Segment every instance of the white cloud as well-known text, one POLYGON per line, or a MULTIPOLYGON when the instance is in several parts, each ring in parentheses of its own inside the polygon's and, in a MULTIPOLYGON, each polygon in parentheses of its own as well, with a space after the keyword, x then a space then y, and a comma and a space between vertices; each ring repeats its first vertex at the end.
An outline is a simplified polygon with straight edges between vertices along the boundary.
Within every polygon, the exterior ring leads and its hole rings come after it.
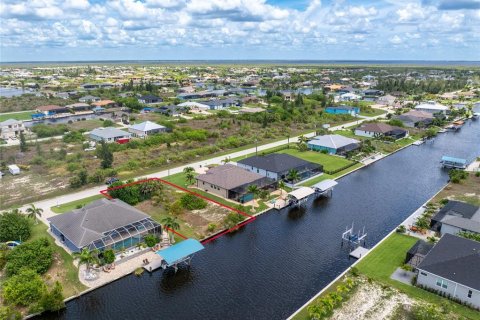
POLYGON ((396 35, 390 39, 390 42, 393 44, 397 45, 402 43, 404 41, 397 35, 396 35))
POLYGON ((66 9, 73 9, 84 10, 89 8, 90 6, 90 4, 88 0, 66 0, 63 4, 63 8, 66 9))

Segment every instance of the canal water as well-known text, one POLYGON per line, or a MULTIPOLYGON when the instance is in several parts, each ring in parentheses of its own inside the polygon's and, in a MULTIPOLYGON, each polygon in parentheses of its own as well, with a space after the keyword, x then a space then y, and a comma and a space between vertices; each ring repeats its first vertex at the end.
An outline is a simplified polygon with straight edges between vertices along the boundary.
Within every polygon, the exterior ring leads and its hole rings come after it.
POLYGON ((340 179, 331 199, 311 200, 306 209, 274 211, 262 215, 255 221, 234 234, 222 237, 206 246, 205 250, 195 256, 189 269, 181 269, 177 274, 159 271, 139 277, 128 276, 67 303, 67 308, 58 314, 42 315, 46 319, 260 319, 285 319, 354 262, 340 245, 341 233, 353 222, 356 228, 364 228, 367 233, 367 246, 373 246, 448 182, 447 172, 441 168, 439 162, 442 155, 472 159, 480 154, 480 120, 467 122, 459 132, 441 134, 434 141, 418 146, 412 146, 369 166, 340 179))

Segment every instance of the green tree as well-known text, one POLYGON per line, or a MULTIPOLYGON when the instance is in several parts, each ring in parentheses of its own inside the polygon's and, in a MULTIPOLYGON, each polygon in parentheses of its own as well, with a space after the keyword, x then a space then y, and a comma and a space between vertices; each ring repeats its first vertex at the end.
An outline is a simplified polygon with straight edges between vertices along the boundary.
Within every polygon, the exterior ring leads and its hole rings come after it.
POLYGON ((5 267, 7 275, 13 275, 18 273, 22 267, 26 267, 40 274, 43 274, 48 271, 53 261, 53 254, 54 250, 47 239, 48 238, 42 238, 22 244, 14 248, 7 256, 7 262, 5 267))
POLYGON ((190 185, 191 184, 195 181, 195 169, 192 167, 185 167, 183 170, 184 175, 185 173, 185 177, 190 185))
POLYGON ((153 234, 149 234, 144 237, 144 240, 147 246, 150 248, 154 247, 159 241, 158 237, 153 234))
POLYGON ((115 254, 113 250, 112 249, 108 249, 103 252, 103 258, 105 263, 108 264, 112 264, 115 260, 115 254))
POLYGON ((252 185, 254 184, 247 186, 247 192, 252 194, 253 196, 253 207, 255 207, 257 206, 256 202, 256 198, 259 194, 260 191, 257 185, 252 185))
POLYGON ((288 180, 290 180, 294 185, 295 183, 295 182, 299 180, 300 177, 298 171, 294 169, 292 169, 288 172, 287 176, 288 180))
POLYGON ((174 243, 174 232, 172 232, 180 229, 180 226, 178 222, 176 217, 166 217, 162 219, 161 222, 162 223, 164 228, 168 230, 166 231, 170 234, 171 238, 171 243, 174 243))
POLYGON ((11 320, 21 320, 22 318, 21 313, 13 308, 9 306, 1 306, 0 309, 0 319, 11 320))
POLYGON ((30 207, 26 209, 26 211, 28 215, 28 217, 35 220, 35 224, 38 224, 38 220, 36 216, 41 217, 43 210, 42 208, 37 208, 34 204, 30 204, 30 207))
POLYGON ((89 272, 92 264, 100 262, 99 261, 98 256, 99 252, 97 249, 91 250, 87 248, 83 248, 80 252, 74 252, 73 255, 75 259, 78 259, 79 266, 81 265, 85 265, 86 267, 87 272, 89 272))
POLYGON ((22 132, 20 132, 20 137, 19 135, 20 141, 20 150, 21 152, 25 152, 29 149, 28 148, 24 133, 22 132))
POLYGON ((109 146, 105 141, 101 141, 100 146, 97 150, 97 155, 101 160, 101 165, 102 169, 111 168, 113 164, 114 158, 113 152, 111 151, 109 146))
POLYGON ((278 185, 279 190, 280 188, 281 195, 280 195, 283 199, 283 195, 285 191, 286 185, 284 181, 283 180, 279 180, 278 185))
POLYGON ((22 268, 17 275, 11 277, 6 280, 3 285, 3 296, 6 302, 22 306, 28 306, 39 301, 46 290, 46 286, 41 277, 33 270, 25 268, 22 268))
POLYGON ((65 307, 63 291, 61 284, 56 280, 53 288, 49 292, 47 291, 44 292, 39 302, 40 307, 45 311, 57 311, 65 307))
POLYGON ((9 212, 4 212, 0 217, 0 242, 13 241, 26 241, 30 237, 31 233, 31 229, 30 224, 26 216, 24 215, 17 209, 9 212))

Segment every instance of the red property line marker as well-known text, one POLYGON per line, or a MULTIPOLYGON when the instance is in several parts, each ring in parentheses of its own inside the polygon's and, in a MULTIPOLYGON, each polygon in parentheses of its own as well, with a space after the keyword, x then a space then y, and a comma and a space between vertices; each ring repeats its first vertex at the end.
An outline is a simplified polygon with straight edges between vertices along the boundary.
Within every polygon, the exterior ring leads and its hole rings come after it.
MULTIPOLYGON (((149 178, 113 187, 109 187, 106 189, 100 191, 100 194, 109 199, 113 199, 108 192, 113 190, 121 189, 130 186, 145 183, 151 181, 158 181, 164 184, 171 186, 184 192, 188 193, 205 200, 225 208, 229 210, 237 213, 247 218, 248 219, 235 226, 229 229, 223 231, 213 236, 202 241, 202 244, 206 244, 219 238, 220 237, 254 221, 257 218, 255 217, 235 208, 229 206, 182 187, 168 181, 158 178, 149 178)), ((168 230, 179 236, 184 239, 187 239, 187 237, 176 231, 170 228, 165 228, 168 230)))

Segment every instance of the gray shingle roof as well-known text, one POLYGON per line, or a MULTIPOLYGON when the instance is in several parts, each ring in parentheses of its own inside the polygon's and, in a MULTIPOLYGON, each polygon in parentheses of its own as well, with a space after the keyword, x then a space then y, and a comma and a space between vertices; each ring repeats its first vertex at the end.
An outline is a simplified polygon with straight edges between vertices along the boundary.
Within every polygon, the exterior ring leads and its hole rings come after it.
POLYGON ((468 219, 471 219, 474 215, 479 209, 479 207, 466 203, 459 201, 450 200, 432 219, 434 221, 441 221, 446 215, 461 217, 468 219))
POLYGON ((445 234, 439 241, 430 251, 417 268, 477 290, 480 290, 480 242, 475 241, 448 234, 445 234))
POLYGON ((302 159, 292 156, 288 154, 279 154, 273 153, 263 156, 254 156, 244 159, 238 161, 238 163, 249 166, 253 166, 253 167, 266 170, 270 172, 280 173, 294 169, 304 166, 310 167, 311 169, 315 169, 320 167, 320 165, 306 161, 302 159))
POLYGON ((97 128, 91 131, 89 135, 94 135, 100 137, 104 139, 114 138, 127 136, 131 136, 131 134, 125 131, 112 127, 107 127, 105 128, 97 128))
POLYGON ((340 135, 332 134, 330 135, 317 136, 312 139, 312 140, 308 142, 308 144, 321 146, 330 148, 337 149, 351 145, 356 145, 360 143, 360 141, 358 140, 342 136, 340 135))
POLYGON ((79 248, 89 245, 92 242, 102 238, 104 233, 150 217, 150 216, 118 199, 111 200, 105 199, 100 199, 91 203, 80 209, 76 209, 69 212, 52 217, 48 219, 62 234, 79 248))
POLYGON ((259 174, 253 173, 244 169, 231 164, 226 164, 220 166, 214 167, 208 170, 207 173, 198 175, 197 178, 200 181, 215 185, 221 188, 229 190, 248 184, 252 184, 265 178, 259 174))

